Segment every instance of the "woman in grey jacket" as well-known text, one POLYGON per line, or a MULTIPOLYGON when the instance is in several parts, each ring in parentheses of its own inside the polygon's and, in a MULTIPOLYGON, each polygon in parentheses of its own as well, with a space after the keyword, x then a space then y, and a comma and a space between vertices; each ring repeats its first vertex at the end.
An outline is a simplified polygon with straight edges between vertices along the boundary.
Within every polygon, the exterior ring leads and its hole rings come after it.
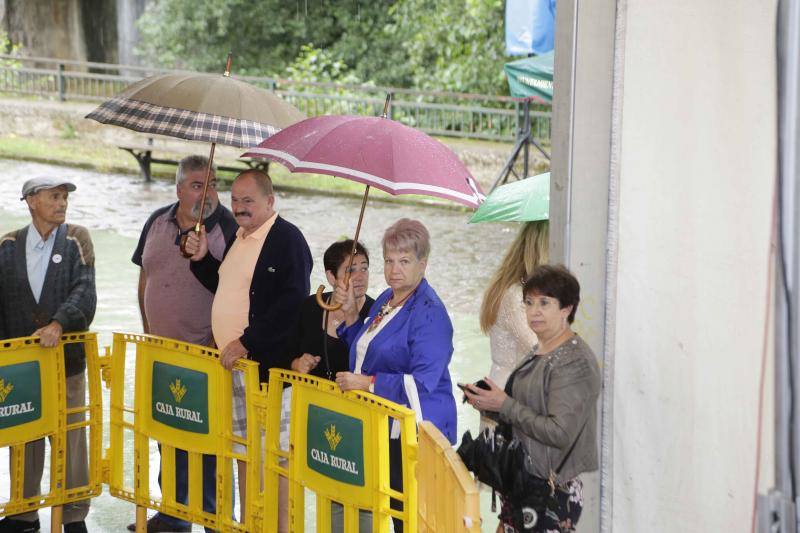
MULTIPOLYGON (((469 402, 480 411, 498 412, 501 420, 511 426, 514 437, 523 443, 531 460, 525 463, 530 474, 550 480, 555 484, 557 507, 540 516, 531 532, 573 532, 583 507, 581 473, 595 470, 598 466, 596 438, 597 419, 596 404, 600 388, 600 374, 598 362, 592 350, 571 328, 580 298, 580 286, 574 276, 563 266, 538 266, 522 289, 528 324, 538 337, 539 342, 514 370, 504 390, 487 378, 490 389, 486 391, 470 384, 466 393, 469 402)), ((516 510, 504 499, 500 516, 501 524, 497 531, 515 532, 510 518, 516 510)))

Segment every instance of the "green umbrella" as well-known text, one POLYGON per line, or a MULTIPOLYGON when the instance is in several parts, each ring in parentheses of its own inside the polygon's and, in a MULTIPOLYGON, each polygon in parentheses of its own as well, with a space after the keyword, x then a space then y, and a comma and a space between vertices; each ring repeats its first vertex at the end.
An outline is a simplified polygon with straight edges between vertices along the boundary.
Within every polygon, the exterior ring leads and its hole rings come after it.
POLYGON ((472 223, 490 221, 533 221, 549 219, 549 203, 550 173, 548 172, 525 179, 506 184, 496 188, 483 202, 468 222, 472 223))
POLYGON ((553 93, 553 51, 544 54, 518 60, 505 64, 504 69, 507 75, 511 96, 517 98, 538 98, 547 102, 551 102, 553 93))

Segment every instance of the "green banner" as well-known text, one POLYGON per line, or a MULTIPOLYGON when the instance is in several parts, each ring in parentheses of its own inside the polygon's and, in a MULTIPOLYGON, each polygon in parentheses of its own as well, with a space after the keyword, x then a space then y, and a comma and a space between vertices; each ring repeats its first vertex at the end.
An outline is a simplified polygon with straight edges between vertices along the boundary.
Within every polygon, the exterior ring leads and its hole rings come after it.
POLYGON ((37 420, 42 416, 40 366, 38 361, 27 362, 0 367, 0 430, 37 420))
POLYGON ((546 102, 551 102, 553 96, 554 52, 548 52, 539 56, 524 58, 505 64, 504 69, 508 78, 509 88, 511 96, 515 98, 525 98, 536 97, 546 102))
POLYGON ((153 362, 152 377, 152 419, 174 428, 195 433, 208 434, 209 430, 208 417, 208 377, 206 373, 160 362, 153 362))
POLYGON ((307 463, 309 468, 325 476, 350 485, 364 486, 363 424, 361 420, 311 404, 308 408, 307 431, 307 463))

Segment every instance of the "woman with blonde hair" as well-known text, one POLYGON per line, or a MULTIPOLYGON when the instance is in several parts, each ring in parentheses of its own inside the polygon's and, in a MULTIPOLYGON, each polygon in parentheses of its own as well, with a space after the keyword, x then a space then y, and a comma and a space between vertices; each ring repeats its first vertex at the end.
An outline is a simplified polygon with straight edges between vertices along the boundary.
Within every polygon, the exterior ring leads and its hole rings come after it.
POLYGON ((480 325, 483 332, 489 335, 492 364, 489 377, 502 388, 511 372, 517 365, 531 350, 536 342, 536 335, 528 326, 520 297, 520 289, 537 266, 548 263, 549 223, 546 219, 525 223, 492 278, 485 292, 480 313, 480 325))

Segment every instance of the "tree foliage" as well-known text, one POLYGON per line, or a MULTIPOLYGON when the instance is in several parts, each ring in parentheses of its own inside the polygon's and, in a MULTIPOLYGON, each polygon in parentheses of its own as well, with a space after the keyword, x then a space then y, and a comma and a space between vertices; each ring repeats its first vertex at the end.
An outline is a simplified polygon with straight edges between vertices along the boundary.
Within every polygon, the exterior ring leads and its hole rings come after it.
POLYGON ((426 0, 403 0, 394 5, 394 34, 407 46, 408 62, 412 84, 419 88, 495 94, 507 92, 502 66, 507 59, 504 54, 503 29, 503 0, 440 0, 433 2, 426 0))
POLYGON ((338 81, 494 94, 505 94, 507 90, 501 67, 507 59, 503 54, 503 0, 310 0, 151 0, 138 24, 142 38, 138 51, 145 61, 171 68, 185 68, 206 71, 221 71, 228 51, 235 52, 234 71, 240 74, 277 76, 323 81, 338 81))
POLYGON ((336 57, 329 49, 319 49, 312 44, 302 45, 298 56, 285 70, 285 74, 289 79, 297 81, 322 82, 332 82, 358 84, 360 81, 344 62, 336 57))
MULTIPOLYGON (((12 42, 5 31, 0 30, 0 49, 3 54, 14 56, 20 56, 22 48, 21 45, 12 42)), ((0 59, 0 65, 6 68, 22 68, 22 62, 18 60, 9 58, 0 59)))

